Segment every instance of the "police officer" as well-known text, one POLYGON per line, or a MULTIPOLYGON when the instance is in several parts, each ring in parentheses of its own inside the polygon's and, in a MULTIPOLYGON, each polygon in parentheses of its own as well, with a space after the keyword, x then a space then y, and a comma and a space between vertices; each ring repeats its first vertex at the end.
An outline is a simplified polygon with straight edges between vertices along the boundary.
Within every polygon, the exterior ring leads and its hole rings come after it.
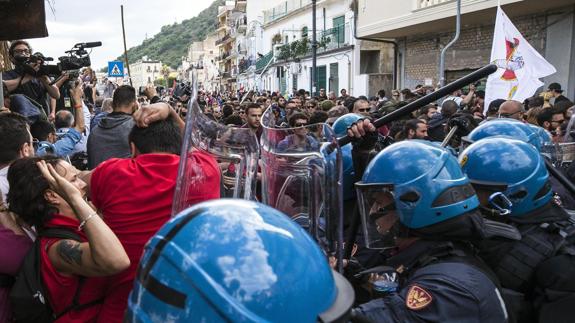
MULTIPOLYGON (((354 309, 353 315, 357 318, 380 322, 507 322, 506 310, 497 287, 496 279, 489 269, 475 254, 475 250, 469 241, 486 237, 491 234, 477 209, 480 204, 467 178, 460 169, 456 159, 448 151, 424 141, 413 140, 393 144, 377 154, 367 167, 361 181, 356 184, 367 248, 386 248, 379 262, 392 268, 391 272, 371 277, 374 288, 384 285, 387 292, 384 297, 373 300, 354 309), (394 282, 398 287, 392 289, 394 282)), ((362 120, 353 125, 348 133, 358 138, 375 129, 369 121, 362 120)))
MULTIPOLYGON (((557 148, 553 145, 550 134, 541 127, 526 124, 517 120, 506 118, 492 120, 482 124, 473 130, 465 139, 469 142, 474 142, 486 138, 497 136, 505 136, 529 143, 536 147, 538 151, 554 158, 557 153, 557 148)), ((575 209, 575 198, 554 176, 550 176, 550 181, 553 191, 563 207, 570 209, 575 209)))
POLYGON ((244 200, 221 199, 202 203, 186 209, 162 227, 146 246, 129 299, 125 322, 343 322, 347 321, 354 299, 352 288, 342 276, 330 269, 325 256, 319 247, 303 229, 281 212, 262 204, 244 200))
POLYGON ((554 202, 553 194, 544 160, 535 147, 522 141, 501 137, 490 137, 476 142, 463 151, 459 157, 460 164, 478 193, 484 214, 489 218, 514 225, 521 233, 522 237, 521 241, 502 241, 488 240, 481 243, 482 256, 498 276, 502 286, 515 292, 505 292, 507 302, 519 316, 521 322, 563 322, 572 321, 575 313, 575 280, 575 249, 573 245, 575 226, 575 220, 554 202))

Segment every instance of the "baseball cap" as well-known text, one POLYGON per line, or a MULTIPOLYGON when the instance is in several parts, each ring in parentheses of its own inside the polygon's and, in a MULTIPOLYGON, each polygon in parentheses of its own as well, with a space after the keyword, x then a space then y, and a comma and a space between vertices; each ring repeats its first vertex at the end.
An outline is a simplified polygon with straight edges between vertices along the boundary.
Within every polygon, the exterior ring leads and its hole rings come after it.
POLYGON ((553 82, 555 83, 551 83, 548 87, 548 90, 552 90, 556 92, 558 92, 560 93, 564 91, 561 89, 561 85, 559 83, 553 82))

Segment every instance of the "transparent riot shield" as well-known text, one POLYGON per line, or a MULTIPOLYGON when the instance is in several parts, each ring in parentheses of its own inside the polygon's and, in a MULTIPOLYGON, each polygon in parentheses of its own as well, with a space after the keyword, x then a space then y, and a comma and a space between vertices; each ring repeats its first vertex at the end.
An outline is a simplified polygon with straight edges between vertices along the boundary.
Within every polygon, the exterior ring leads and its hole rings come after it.
POLYGON ((197 81, 194 74, 192 81, 192 96, 188 104, 188 111, 178 174, 178 179, 175 192, 172 212, 174 216, 189 206, 188 197, 190 189, 202 181, 206 175, 195 161, 194 152, 202 151, 214 157, 218 163, 221 179, 220 196, 230 198, 255 199, 256 178, 259 154, 259 147, 256 135, 249 129, 226 126, 211 119, 203 113, 197 101, 198 95, 197 81))
POLYGON ((308 125, 295 128, 275 128, 276 121, 271 109, 267 109, 262 116, 263 132, 261 138, 262 182, 262 196, 263 202, 285 213, 304 228, 328 251, 332 252, 339 251, 343 237, 342 176, 342 163, 341 150, 337 143, 336 137, 331 127, 325 124, 308 125))
MULTIPOLYGON (((548 139, 544 145, 542 146, 541 153, 551 161, 555 167, 562 169, 567 169, 575 159, 575 118, 571 118, 562 132, 559 141, 551 144, 551 135, 547 132, 548 139)), ((546 133, 546 130, 540 130, 540 134, 542 132, 546 133)))

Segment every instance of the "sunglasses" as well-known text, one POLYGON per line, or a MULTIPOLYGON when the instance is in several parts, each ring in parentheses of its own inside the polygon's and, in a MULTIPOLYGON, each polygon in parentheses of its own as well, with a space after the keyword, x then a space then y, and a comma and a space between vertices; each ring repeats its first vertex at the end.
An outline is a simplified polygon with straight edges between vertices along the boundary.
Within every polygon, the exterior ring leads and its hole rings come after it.
POLYGON ((358 112, 369 112, 370 109, 368 108, 364 109, 358 109, 358 112))
POLYGON ((520 111, 517 111, 513 113, 500 113, 498 114, 498 118, 508 118, 518 113, 520 113, 520 111))
POLYGON ((308 123, 297 123, 293 126, 298 127, 303 127, 308 125, 308 123))

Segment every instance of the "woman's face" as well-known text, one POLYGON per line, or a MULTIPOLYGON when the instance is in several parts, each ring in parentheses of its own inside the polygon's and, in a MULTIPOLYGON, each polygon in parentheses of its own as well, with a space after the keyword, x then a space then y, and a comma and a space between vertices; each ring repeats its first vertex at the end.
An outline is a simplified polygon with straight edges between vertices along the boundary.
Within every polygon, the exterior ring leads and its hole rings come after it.
POLYGON ((60 161, 57 165, 56 169, 57 173, 63 177, 75 186, 81 192, 82 196, 86 196, 86 190, 87 184, 82 180, 78 176, 80 172, 72 165, 65 161, 60 161))

